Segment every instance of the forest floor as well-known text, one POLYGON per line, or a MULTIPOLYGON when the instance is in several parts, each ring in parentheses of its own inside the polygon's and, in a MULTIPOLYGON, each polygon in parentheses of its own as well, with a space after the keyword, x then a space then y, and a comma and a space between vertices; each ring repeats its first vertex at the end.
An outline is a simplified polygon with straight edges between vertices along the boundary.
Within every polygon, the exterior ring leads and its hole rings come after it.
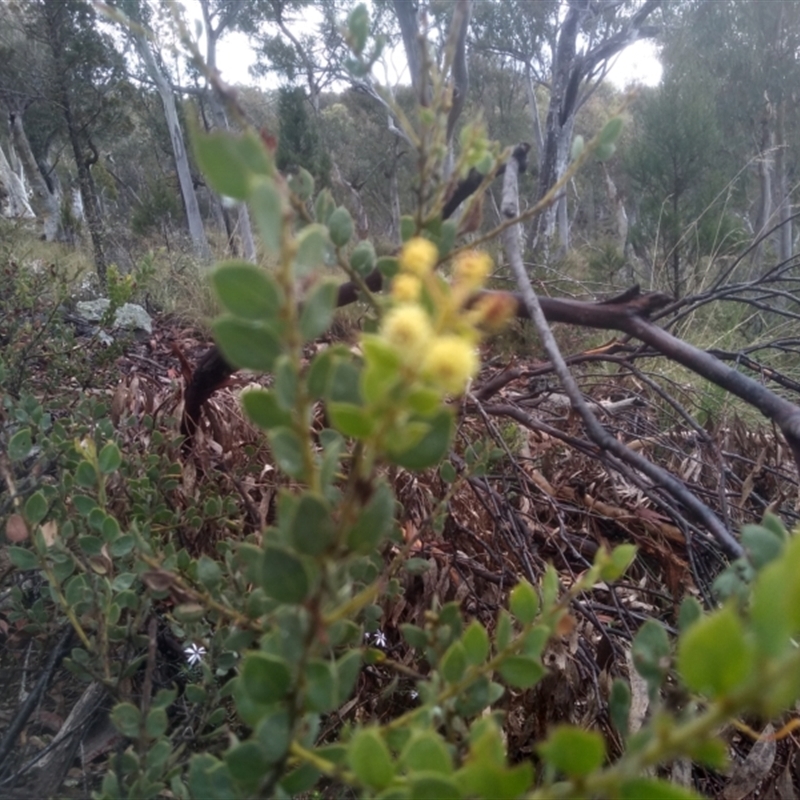
MULTIPOLYGON (((616 676, 631 681, 633 730, 651 710, 646 685, 633 669, 630 642, 644 619, 656 618, 674 632, 680 602, 688 592, 706 605, 713 603, 712 583, 726 562, 715 541, 695 532, 622 476, 606 470, 541 361, 518 355, 510 359, 488 346, 483 369, 468 398, 459 402, 459 424, 451 462, 471 475, 451 488, 436 470, 416 476, 399 469, 386 470, 402 506, 401 526, 426 568, 405 578, 404 593, 384 603, 379 634, 372 643, 412 669, 420 666, 398 631, 402 622, 421 623, 427 608, 454 600, 491 630, 509 589, 523 576, 536 585, 547 563, 554 564, 565 587, 587 568, 598 548, 629 542, 639 546, 639 558, 624 579, 613 586, 600 586, 574 604, 571 623, 545 653, 546 678, 531 691, 509 691, 504 697, 508 751, 512 762, 532 757, 534 745, 554 722, 569 722, 603 731, 612 758, 622 744, 607 715, 608 691, 616 676)), ((618 438, 679 476, 714 509, 726 508, 732 528, 757 520, 769 505, 790 520, 797 520, 796 489, 789 455, 768 426, 759 428, 731 416, 698 430, 687 425, 652 389, 616 369, 577 370, 583 391, 618 438)), ((127 342, 115 361, 106 363, 96 340, 83 346, 97 349, 98 367, 83 385, 60 386, 61 400, 85 392, 106 400, 123 449, 157 447, 157 441, 175 441, 186 373, 209 345, 202 332, 174 317, 155 318, 152 336, 127 342)), ((263 435, 244 418, 237 396, 244 386, 270 378, 239 373, 206 404, 204 420, 190 453, 179 458, 181 476, 172 501, 188 511, 197 504, 205 483, 235 497, 241 509, 242 530, 261 528, 273 521, 276 495, 282 480, 272 466, 263 435)), ((48 750, 82 693, 83 684, 63 667, 54 669, 32 713, 23 718, 24 702, 45 670, 55 639, 9 621, 0 602, 0 752, 16 722, 22 722, 0 768, 0 797, 32 797, 37 759, 48 750)), ((726 734, 733 766, 726 776, 683 761, 670 766, 664 776, 711 796, 733 800, 751 797, 800 798, 800 760, 795 737, 755 742, 733 727, 726 734)), ((375 665, 364 668, 353 698, 326 722, 328 733, 349 719, 392 718, 415 704, 413 683, 375 665)), ((67 766, 57 797, 87 797, 123 743, 102 715, 67 766)), ((233 533, 205 521, 173 532, 192 555, 214 552, 216 541, 233 533)), ((19 589, 34 603, 42 586, 10 569, 5 556, 0 564, 0 600, 19 589)), ((38 385, 34 374, 27 388, 42 404, 57 401, 53 386, 38 385)), ((763 722, 748 720, 751 727, 769 733, 763 722)), ((666 701, 678 705, 686 700, 676 695, 666 701)))

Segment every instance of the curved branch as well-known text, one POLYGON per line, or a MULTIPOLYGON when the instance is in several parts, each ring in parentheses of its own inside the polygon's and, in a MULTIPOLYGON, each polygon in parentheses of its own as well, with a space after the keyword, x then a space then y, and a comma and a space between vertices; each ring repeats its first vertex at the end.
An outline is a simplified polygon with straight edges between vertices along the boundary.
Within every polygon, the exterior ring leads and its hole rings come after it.
MULTIPOLYGON (((505 250, 519 287, 523 307, 535 325, 545 350, 550 359, 573 408, 580 417, 588 435, 602 450, 646 476, 656 487, 661 486, 687 509, 714 537, 730 557, 737 558, 743 555, 743 549, 720 519, 676 477, 629 448, 613 436, 599 421, 587 404, 559 349, 548 323, 543 306, 534 291, 522 260, 520 224, 509 226, 504 233, 505 250)), ((515 219, 519 211, 517 173, 513 161, 505 172, 502 211, 507 218, 515 219)), ((640 296, 637 286, 605 303, 597 304, 601 311, 620 306, 620 312, 630 306, 626 315, 630 320, 646 322, 635 310, 648 296, 640 296)), ((664 296, 657 296, 656 305, 663 302, 664 296)), ((645 304, 645 308, 652 306, 651 302, 645 304)))

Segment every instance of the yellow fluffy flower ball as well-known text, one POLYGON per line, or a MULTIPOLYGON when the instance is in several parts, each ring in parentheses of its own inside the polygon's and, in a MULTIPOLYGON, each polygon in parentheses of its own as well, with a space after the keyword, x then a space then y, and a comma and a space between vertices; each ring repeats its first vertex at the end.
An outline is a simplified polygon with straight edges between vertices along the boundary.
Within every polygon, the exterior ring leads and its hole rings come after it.
POLYGON ((491 257, 487 253, 478 251, 465 252, 457 258, 455 265, 455 278, 457 282, 470 288, 478 288, 483 284, 490 273, 493 265, 491 257))
POLYGON ((391 289, 392 297, 397 301, 403 303, 412 303, 418 300, 420 296, 422 287, 421 280, 414 275, 405 273, 401 273, 394 278, 391 289))
POLYGON ((437 262, 438 258, 438 249, 432 242, 421 237, 415 237, 405 242, 399 257, 399 264, 402 271, 421 278, 429 274, 437 262))
POLYGON ((407 363, 417 362, 422 358, 433 335, 433 330, 429 316, 422 307, 415 305, 401 305, 391 310, 384 319, 381 329, 382 336, 396 349, 403 360, 407 363))
POLYGON ((467 383, 477 372, 479 368, 479 358, 474 348, 465 338, 450 334, 436 338, 428 349, 423 362, 423 371, 428 380, 446 392, 453 395, 461 394, 465 390, 467 383))

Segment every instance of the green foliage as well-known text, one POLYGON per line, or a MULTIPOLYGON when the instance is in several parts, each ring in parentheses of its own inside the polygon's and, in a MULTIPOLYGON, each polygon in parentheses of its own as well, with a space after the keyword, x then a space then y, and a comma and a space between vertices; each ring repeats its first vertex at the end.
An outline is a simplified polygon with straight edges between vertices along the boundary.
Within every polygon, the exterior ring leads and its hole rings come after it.
POLYGON ((160 231, 163 226, 169 226, 171 222, 180 219, 182 214, 181 200, 179 195, 167 181, 163 179, 151 179, 140 196, 140 201, 134 209, 131 218, 131 230, 138 236, 145 236, 154 231, 160 231))
MULTIPOLYGON (((111 721, 123 739, 95 798, 285 797, 312 792, 322 779, 341 792, 379 798, 693 797, 692 793, 649 777, 660 764, 685 756, 719 768, 725 757, 717 732, 737 714, 774 715, 800 698, 800 656, 793 642, 800 632, 800 539, 790 538, 774 516, 742 531, 748 558, 733 566, 723 607, 705 615, 690 601, 681 606, 677 643, 656 619, 643 623, 632 643, 633 666, 647 684, 652 713, 634 736, 630 734, 631 689, 621 677, 612 684, 608 713, 623 742, 610 748, 601 733, 561 724, 533 743, 535 760, 510 765, 501 722, 509 696, 536 688, 548 674, 542 658, 548 643, 573 627, 570 610, 585 594, 622 576, 637 556, 633 545, 598 550, 595 560, 564 589, 551 565, 536 584, 521 579, 489 620, 469 619, 459 601, 436 606, 399 628, 416 661, 394 659, 393 650, 376 645, 385 603, 400 592, 399 575, 424 575, 430 563, 398 529, 398 505, 387 473, 436 469, 449 488, 485 470, 496 456, 491 445, 469 444, 462 459, 452 456, 456 414, 447 399, 462 392, 477 368, 477 327, 467 300, 490 265, 474 254, 454 258, 452 285, 433 271, 456 247, 456 229, 441 222, 441 207, 419 207, 400 224, 405 246, 398 256, 377 260, 374 245, 353 243, 353 219, 324 189, 315 199, 311 165, 286 182, 277 173, 275 156, 256 134, 199 135, 194 152, 216 190, 249 202, 274 270, 234 260, 220 264, 210 277, 223 312, 213 325, 221 350, 234 365, 272 373, 271 387, 245 391, 242 404, 269 444, 269 464, 282 478, 270 524, 255 533, 226 492, 198 482, 177 458, 179 442, 166 439, 149 418, 142 446, 124 445, 105 403, 84 397, 58 422, 36 399, 3 392, 7 460, 18 474, 42 474, 44 464, 57 464, 54 480, 21 483, 18 511, 29 536, 7 548, 14 569, 39 572, 49 588, 32 606, 15 590, 8 622, 34 634, 46 631, 54 617, 69 624, 78 638, 64 665, 76 675, 114 689, 111 721), (337 287, 316 268, 333 260, 350 277, 364 276, 375 264, 396 281, 386 301, 365 294, 380 322, 353 347, 307 348, 331 323, 337 287), (417 702, 401 714, 340 722, 367 665, 412 682, 417 702), (160 690, 138 695, 131 688, 142 674, 152 676, 159 621, 187 647, 188 661, 169 671, 160 690), (217 532, 206 553, 185 549, 186 533, 217 532), (688 698, 679 709, 663 700, 667 680, 674 695, 688 698), (441 359, 431 365, 429 354, 445 344, 441 359), (195 732, 193 748, 186 748, 186 729, 195 732)), ((414 125, 398 114, 418 152, 421 198, 437 197, 432 177, 443 171, 448 91, 434 81, 431 103, 414 125)), ((367 9, 360 6, 347 23, 355 71, 367 68, 381 44, 369 42, 367 9)), ((465 152, 455 169, 488 169, 494 152, 477 124, 461 135, 465 152)), ((614 118, 587 151, 614 147, 622 123, 614 118)), ((14 359, 25 348, 12 337, 14 359)), ((287 91, 287 107, 299 99, 287 91)))
POLYGON ((685 291, 687 278, 684 261, 719 252, 734 252, 741 244, 744 237, 726 207, 725 147, 724 138, 714 113, 714 100, 707 83, 671 80, 643 95, 636 108, 639 132, 625 154, 625 167, 639 198, 639 221, 633 235, 637 241, 662 241, 664 262, 670 267, 670 290, 677 296, 685 291))
POLYGON ((329 183, 330 159, 320 142, 320 137, 316 120, 308 111, 308 101, 302 88, 283 87, 279 90, 278 105, 279 133, 279 143, 275 158, 278 170, 295 170, 302 168, 308 171, 322 187, 329 183))

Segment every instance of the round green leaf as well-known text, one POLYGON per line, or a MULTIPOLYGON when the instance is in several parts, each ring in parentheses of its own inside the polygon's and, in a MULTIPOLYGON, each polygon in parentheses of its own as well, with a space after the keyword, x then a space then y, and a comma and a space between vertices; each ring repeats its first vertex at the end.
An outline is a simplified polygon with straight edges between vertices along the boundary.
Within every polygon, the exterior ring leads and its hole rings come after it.
POLYGON ((336 676, 333 665, 325 661, 319 660, 311 660, 306 666, 304 673, 305 680, 306 704, 308 710, 320 713, 327 713, 333 710, 338 704, 338 696, 336 676))
POLYGON ((288 183, 290 189, 300 200, 305 202, 313 195, 315 183, 314 179, 310 172, 301 166, 296 174, 290 176, 288 183))
POLYGON ((407 449, 401 450, 396 449, 396 443, 389 452, 390 459, 395 463, 409 470, 419 471, 435 465, 442 460, 449 450, 453 427, 453 418, 452 413, 449 409, 443 408, 428 422, 428 430, 414 445, 407 449))
POLYGON ((505 681, 516 688, 525 689, 531 688, 544 677, 546 670, 539 660, 526 656, 510 656, 501 663, 499 670, 500 674, 505 681))
POLYGON ((333 540, 335 529, 331 508, 323 498, 306 491, 300 498, 294 515, 291 522, 290 533, 291 542, 298 551, 306 555, 315 556, 322 554, 329 548, 333 540))
POLYGON ((285 754, 289 747, 291 735, 291 727, 287 708, 282 708, 277 711, 268 715, 260 722, 256 731, 256 736, 261 745, 265 760, 270 764, 277 763, 285 754))
POLYGON ((80 462, 75 472, 75 481, 79 486, 88 487, 94 487, 97 483, 97 474, 93 465, 89 462, 85 460, 80 462))
POLYGON ((347 760, 350 767, 362 783, 369 788, 375 790, 380 790, 388 786, 394 776, 394 768, 389 750, 378 732, 373 728, 359 730, 354 736, 348 747, 347 760))
POLYGON ((764 526, 748 524, 741 528, 741 542, 753 566, 758 570, 778 557, 784 548, 785 540, 764 526))
POLYGON ((39 565, 37 557, 32 551, 16 546, 8 546, 8 555, 11 562, 17 569, 24 570, 36 569, 39 565))
POLYGON ((609 700, 609 713, 612 723, 618 732, 627 737, 629 727, 629 718, 631 703, 631 691, 629 685, 624 681, 620 679, 615 679, 612 684, 609 700))
POLYGON ((333 212, 329 218, 328 223, 328 228, 331 240, 337 247, 344 247, 351 240, 353 233, 353 222, 349 212, 344 206, 339 206, 333 212))
POLYGON ((354 249, 350 257, 350 267, 357 273, 363 277, 365 277, 374 269, 376 261, 376 256, 374 247, 369 240, 362 240, 354 249))
POLYGON ((304 303, 300 319, 300 330, 305 341, 313 340, 329 328, 333 319, 333 314, 336 302, 338 289, 337 284, 330 280, 321 280, 309 294, 304 303))
POLYGON ((624 800, 702 800, 701 796, 690 790, 661 780, 646 778, 638 778, 624 782, 621 788, 620 797, 624 800))
POLYGON ((320 267, 324 265, 326 248, 328 247, 328 231, 324 225, 313 224, 307 226, 301 230, 296 239, 297 249, 294 258, 295 275, 299 277, 311 272, 318 271, 320 267))
POLYGON ((275 545, 267 545, 264 552, 262 571, 262 588, 267 596, 284 603, 293 604, 298 604, 303 602, 308 594, 310 586, 309 577, 301 560, 291 552, 275 545))
POLYGON ((411 800, 459 800, 463 796, 456 781, 435 773, 415 773, 408 778, 411 785, 411 800))
POLYGON ((108 442, 101 450, 98 456, 98 465, 101 473, 105 475, 110 474, 117 470, 121 466, 122 460, 121 454, 117 445, 113 442, 108 442))
POLYGON ((44 519, 48 509, 48 505, 41 491, 37 491, 27 499, 25 506, 25 517, 31 525, 36 525, 44 519))
POLYGON ((273 279, 262 269, 248 262, 240 261, 228 261, 220 264, 212 274, 213 285, 224 308, 234 316, 253 321, 272 319, 278 314, 281 304, 281 293, 273 279))
POLYGON ((326 225, 331 215, 335 208, 335 203, 330 190, 326 188, 319 193, 315 202, 315 218, 317 222, 326 225))
POLYGON ((285 697, 291 687, 291 675, 286 662, 281 659, 263 652, 251 652, 246 655, 242 666, 241 681, 245 692, 254 702, 266 705, 277 702, 285 697))
POLYGON ((446 775, 452 774, 453 770, 452 758, 446 744, 440 736, 432 731, 426 731, 413 735, 401 753, 400 762, 410 772, 426 771, 446 775))
POLYGON ((168 725, 168 718, 165 708, 152 708, 148 713, 145 724, 145 729, 148 735, 153 738, 158 738, 165 733, 168 725))
POLYGON ((599 733, 587 731, 571 726, 559 726, 552 730, 547 740, 537 747, 540 756, 557 770, 570 777, 584 777, 602 765, 605 757, 605 746, 603 738, 599 733))
POLYGON ((305 464, 303 458, 303 443, 295 432, 286 427, 278 427, 269 431, 269 440, 273 455, 277 464, 281 470, 291 477, 301 478, 305 470, 305 464))
POLYGON ((338 690, 338 695, 337 704, 342 704, 350 697, 361 669, 361 654, 358 649, 354 649, 338 659, 336 663, 338 690))
POLYGON ((392 528, 394 514, 394 496, 388 485, 384 482, 380 482, 375 488, 369 500, 362 510, 357 520, 347 535, 347 545, 355 552, 366 555, 374 551, 379 544, 392 528))
POLYGON ((213 589, 222 581, 222 571, 218 563, 214 560, 207 556, 202 555, 197 563, 197 578, 199 583, 204 587, 208 589, 213 589))
POLYGON ((246 741, 236 745, 225 754, 225 762, 232 778, 238 783, 250 789, 255 789, 270 767, 258 743, 251 741, 246 741))
POLYGON ((112 710, 110 717, 113 724, 122 735, 131 738, 138 738, 140 733, 141 719, 141 712, 137 707, 130 703, 118 703, 112 710))
POLYGON ((670 645, 666 632, 661 624, 654 620, 650 619, 643 624, 635 636, 632 646, 632 659, 637 672, 647 681, 648 685, 654 688, 660 686, 669 666, 670 645))
POLYGON ((246 199, 249 187, 249 179, 246 167, 235 155, 233 137, 227 132, 202 133, 197 131, 192 138, 197 159, 201 169, 214 189, 221 194, 239 200, 246 199))
POLYGON ((280 252, 284 221, 284 207, 282 198, 272 180, 268 179, 255 180, 250 200, 250 208, 256 220, 262 240, 267 250, 272 254, 280 252))
POLYGON ((539 610, 539 599, 535 590, 531 584, 523 580, 511 591, 509 602, 509 607, 512 613, 522 624, 530 624, 536 617, 539 610))
POLYGON ((361 406, 350 403, 342 403, 330 402, 327 408, 331 425, 345 436, 360 439, 366 439, 371 435, 374 429, 374 421, 369 411, 361 406))
POLYGON ((439 670, 443 678, 450 683, 455 683, 460 680, 463 676, 467 666, 466 652, 462 643, 458 641, 452 644, 443 655, 439 665, 439 670))
POLYGON ((261 388, 252 388, 242 393, 241 399, 246 412, 252 421, 261 428, 266 431, 278 426, 287 426, 291 424, 291 414, 280 407, 274 392, 261 388))
POLYGON ((490 646, 488 634, 482 624, 477 620, 473 620, 466 629, 461 640, 465 653, 468 664, 475 665, 481 665, 487 658, 490 651, 490 646))
POLYGON ((226 359, 237 367, 262 372, 269 372, 281 350, 280 342, 271 328, 266 325, 229 316, 225 316, 216 320, 213 324, 214 337, 226 359))
POLYGON ((624 122, 621 116, 615 116, 608 121, 598 136, 598 145, 611 145, 615 143, 621 133, 624 126, 624 122))
POLYGON ((740 685, 750 677, 754 662, 753 648, 746 638, 742 623, 731 606, 727 606, 721 610, 695 623, 681 637, 678 644, 677 665, 683 679, 689 689, 713 697, 723 695, 740 685))

